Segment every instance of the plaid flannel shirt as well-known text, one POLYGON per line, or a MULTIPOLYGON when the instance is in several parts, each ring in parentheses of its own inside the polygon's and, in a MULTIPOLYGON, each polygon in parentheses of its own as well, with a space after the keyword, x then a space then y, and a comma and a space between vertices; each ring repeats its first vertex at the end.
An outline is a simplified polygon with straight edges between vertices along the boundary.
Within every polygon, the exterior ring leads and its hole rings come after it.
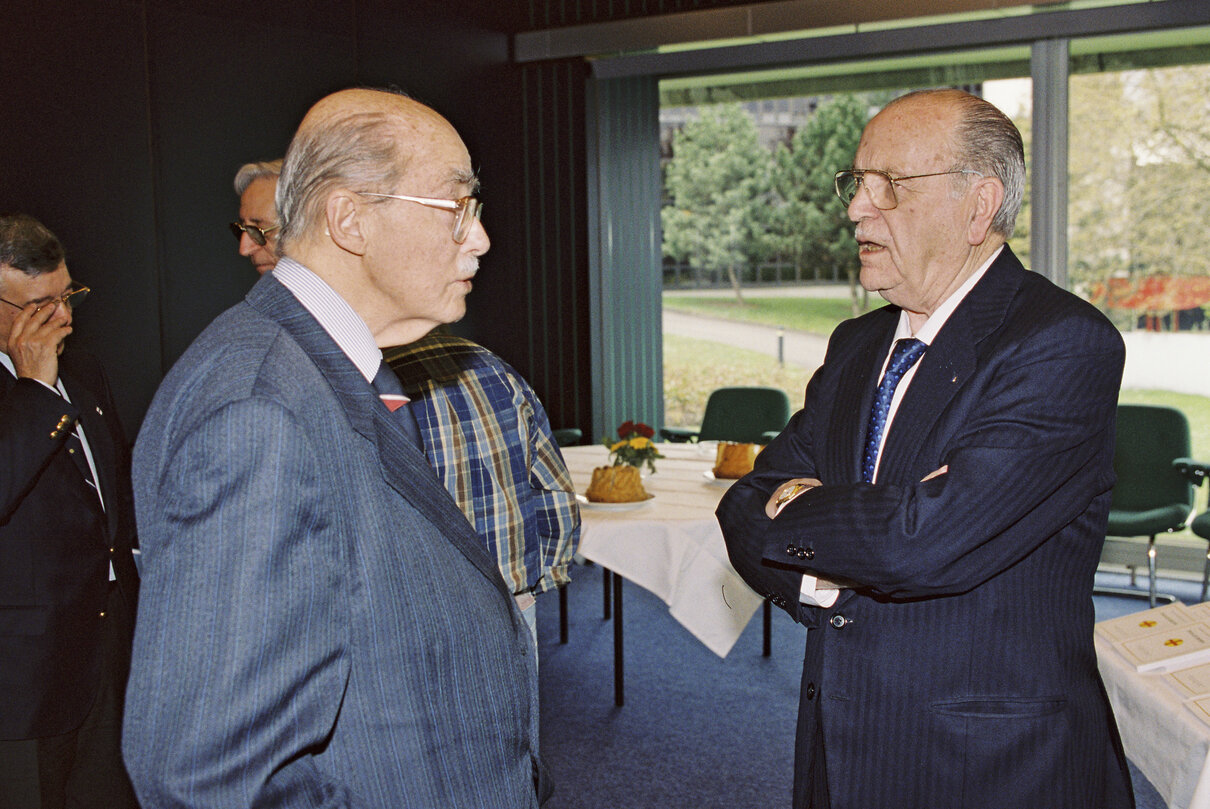
POLYGON ((426 451, 441 480, 469 521, 495 554, 503 577, 514 593, 541 592, 569 582, 568 568, 579 541, 580 517, 574 486, 553 436, 545 411, 529 384, 497 355, 466 339, 434 332, 417 342, 383 351, 385 359, 399 377, 404 391, 410 398, 426 451))

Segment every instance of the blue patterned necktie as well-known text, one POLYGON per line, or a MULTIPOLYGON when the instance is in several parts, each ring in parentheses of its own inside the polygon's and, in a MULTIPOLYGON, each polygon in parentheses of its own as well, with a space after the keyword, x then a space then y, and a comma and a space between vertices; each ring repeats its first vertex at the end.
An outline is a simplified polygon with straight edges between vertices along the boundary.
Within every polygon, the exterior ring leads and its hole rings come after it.
POLYGON ((914 338, 897 340, 883 377, 879 385, 870 412, 862 470, 864 482, 873 483, 881 443, 894 393, 901 379, 923 354, 928 345, 914 338))
POLYGON ((408 405, 409 401, 404 392, 396 374, 384 360, 381 364, 372 384, 384 405, 415 446, 424 451, 414 413, 408 405))

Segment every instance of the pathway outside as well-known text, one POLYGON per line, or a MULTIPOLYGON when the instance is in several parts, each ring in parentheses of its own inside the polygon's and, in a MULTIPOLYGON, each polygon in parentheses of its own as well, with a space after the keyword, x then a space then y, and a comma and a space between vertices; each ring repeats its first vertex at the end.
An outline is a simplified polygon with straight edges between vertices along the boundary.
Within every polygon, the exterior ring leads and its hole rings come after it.
MULTIPOLYGON (((1210 375, 1207 371, 1207 361, 1210 357, 1210 332, 1159 333, 1155 332, 1130 332, 1122 334, 1128 351, 1122 387, 1129 389, 1161 389, 1210 397, 1210 375)), ((813 370, 822 363, 826 347, 826 336, 671 311, 665 308, 663 312, 663 329, 665 334, 712 341, 777 357, 780 350, 785 363, 813 370)), ((848 297, 849 291, 846 285, 813 285, 809 286, 746 288, 744 294, 749 297, 848 297)), ((665 298, 681 296, 732 297, 731 289, 671 290, 664 293, 665 298)))

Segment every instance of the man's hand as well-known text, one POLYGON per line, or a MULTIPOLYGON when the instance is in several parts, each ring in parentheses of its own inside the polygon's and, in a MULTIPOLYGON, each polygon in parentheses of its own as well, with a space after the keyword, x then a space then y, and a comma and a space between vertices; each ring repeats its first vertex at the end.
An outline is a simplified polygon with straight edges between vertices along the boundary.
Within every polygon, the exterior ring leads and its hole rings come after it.
POLYGON ((9 335, 6 351, 12 360, 17 376, 36 379, 53 386, 58 378, 58 357, 65 339, 72 331, 70 314, 62 302, 46 305, 28 304, 14 320, 9 335))
POLYGON ((771 519, 775 517, 784 506, 810 488, 822 485, 820 480, 811 478, 799 478, 789 480, 782 484, 773 492, 766 505, 766 514, 771 519))

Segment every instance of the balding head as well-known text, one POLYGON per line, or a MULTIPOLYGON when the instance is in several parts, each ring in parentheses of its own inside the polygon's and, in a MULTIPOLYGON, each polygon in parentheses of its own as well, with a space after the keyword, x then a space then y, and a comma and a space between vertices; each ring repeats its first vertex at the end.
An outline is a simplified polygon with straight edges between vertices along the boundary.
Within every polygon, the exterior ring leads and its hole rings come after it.
POLYGON ((946 133, 957 165, 1000 180, 1004 188, 1004 200, 991 225, 991 230, 1006 239, 1012 238, 1016 220, 1023 204, 1026 176, 1022 136, 1010 118, 985 99, 957 89, 944 88, 913 92, 898 98, 887 105, 883 112, 891 113, 922 110, 944 113, 953 117, 953 122, 946 133))
POLYGON ((491 246, 473 198, 477 183, 468 151, 455 129, 433 109, 396 93, 355 88, 322 98, 306 115, 287 152, 278 190, 278 208, 282 218, 281 253, 301 264, 329 285, 365 322, 381 346, 412 342, 437 325, 462 318, 480 256, 491 246))
POLYGON ((382 90, 350 89, 329 95, 315 104, 304 118, 288 149, 277 191, 278 208, 282 216, 279 253, 288 254, 291 247, 323 227, 324 207, 328 194, 336 188, 360 189, 394 187, 404 177, 411 162, 436 132, 456 133, 447 121, 432 109, 401 94, 382 90))

